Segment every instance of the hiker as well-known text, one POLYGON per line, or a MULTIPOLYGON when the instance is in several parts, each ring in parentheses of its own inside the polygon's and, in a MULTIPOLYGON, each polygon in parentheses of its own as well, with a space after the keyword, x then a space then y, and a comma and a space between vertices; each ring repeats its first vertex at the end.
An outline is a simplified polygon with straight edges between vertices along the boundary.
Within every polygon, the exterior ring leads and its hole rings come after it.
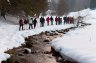
POLYGON ((58 24, 58 17, 56 15, 55 20, 57 26, 58 24))
POLYGON ((48 27, 49 25, 50 18, 48 17, 46 19, 48 27))
POLYGON ((67 17, 63 17, 64 23, 65 24, 67 24, 67 17))
POLYGON ((24 29, 23 30, 24 21, 25 20, 21 19, 19 21, 19 32, 21 29, 21 27, 23 31, 24 29))
POLYGON ((58 17, 58 24, 61 25, 62 23, 62 18, 60 17, 58 17))
POLYGON ((33 19, 32 17, 29 21, 29 30, 32 29, 33 29, 33 19))
POLYGON ((44 28, 45 19, 43 16, 42 20, 43 19, 42 25, 44 28))
POLYGON ((46 18, 42 17, 40 19, 40 27, 44 27, 45 19, 46 18))
POLYGON ((53 25, 53 20, 54 20, 52 16, 50 17, 51 25, 53 25))
POLYGON ((34 29, 36 28, 37 21, 36 17, 33 21, 34 29))

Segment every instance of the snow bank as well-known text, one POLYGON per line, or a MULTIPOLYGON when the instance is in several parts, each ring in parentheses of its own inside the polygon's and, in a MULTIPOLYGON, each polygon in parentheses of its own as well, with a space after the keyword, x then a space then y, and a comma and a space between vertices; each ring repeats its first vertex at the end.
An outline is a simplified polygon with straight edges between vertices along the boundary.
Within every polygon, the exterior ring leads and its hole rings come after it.
MULTIPOLYGON (((85 17, 84 21, 92 24, 93 25, 82 28, 79 28, 73 31, 68 32, 65 36, 64 34, 61 38, 58 38, 52 41, 52 45, 56 50, 56 51, 60 52, 63 57, 66 55, 67 56, 79 62, 80 63, 96 63, 96 16, 93 14, 96 14, 96 10, 90 10, 89 12, 88 10, 88 15, 85 17)), ((86 12, 84 12, 85 10, 81 13, 84 14, 86 14, 86 12)))
POLYGON ((83 10, 76 12, 72 12, 67 15, 69 16, 73 16, 74 18, 78 18, 76 17, 80 16, 84 17, 90 15, 90 11, 92 11, 92 10, 88 8, 88 9, 83 10))

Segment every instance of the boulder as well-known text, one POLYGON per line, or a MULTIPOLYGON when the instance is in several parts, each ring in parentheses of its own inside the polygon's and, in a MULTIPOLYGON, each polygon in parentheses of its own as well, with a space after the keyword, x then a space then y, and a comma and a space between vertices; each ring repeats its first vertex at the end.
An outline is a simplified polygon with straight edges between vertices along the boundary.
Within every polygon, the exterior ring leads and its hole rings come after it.
POLYGON ((24 48, 24 52, 22 53, 26 54, 31 53, 31 49, 28 48, 24 48))

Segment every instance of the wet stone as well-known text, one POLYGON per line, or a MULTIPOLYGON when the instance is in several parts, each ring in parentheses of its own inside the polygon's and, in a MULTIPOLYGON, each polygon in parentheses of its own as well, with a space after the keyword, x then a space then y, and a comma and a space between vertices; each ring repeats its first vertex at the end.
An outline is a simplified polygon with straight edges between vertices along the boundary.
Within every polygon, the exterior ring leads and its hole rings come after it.
POLYGON ((45 38, 44 42, 50 42, 50 40, 46 39, 45 38))
POLYGON ((31 49, 27 48, 24 48, 24 52, 22 53, 27 54, 31 53, 31 49))

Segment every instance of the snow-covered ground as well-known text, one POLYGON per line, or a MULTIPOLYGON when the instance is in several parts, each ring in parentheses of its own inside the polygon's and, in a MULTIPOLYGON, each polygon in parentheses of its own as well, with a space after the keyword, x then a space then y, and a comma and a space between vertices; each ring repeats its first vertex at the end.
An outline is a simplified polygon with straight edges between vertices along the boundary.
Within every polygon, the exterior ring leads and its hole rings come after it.
MULTIPOLYGON (((75 60, 76 60, 81 63, 96 63, 96 53, 95 55, 96 49, 96 44, 95 39, 96 29, 95 31, 96 27, 96 10, 92 10, 88 9, 86 10, 85 10, 77 12, 70 13, 69 16, 74 16, 74 18, 77 18, 78 15, 85 17, 85 19, 83 21, 90 23, 93 23, 91 24, 93 25, 82 28, 78 28, 75 30, 69 32, 65 35, 60 38, 58 38, 52 41, 52 46, 58 51, 62 54, 63 57, 65 55, 72 58, 75 60)), ((44 29, 42 26, 41 29, 38 25, 40 25, 40 23, 38 23, 37 28, 35 29, 22 31, 18 31, 18 25, 14 25, 6 23, 7 22, 2 22, 0 19, 0 63, 3 60, 5 60, 11 56, 5 53, 4 52, 15 47, 21 46, 21 43, 22 45, 25 41, 24 42, 24 37, 28 37, 28 36, 41 33, 43 31, 58 30, 68 28, 72 26, 74 25, 63 25, 65 24, 59 25, 47 26, 45 25, 44 29)), ((10 21, 10 18, 7 20, 10 21)))
MULTIPOLYGON (((38 34, 44 31, 57 30, 68 28, 74 25, 69 24, 71 25, 66 24, 68 25, 61 24, 63 25, 56 25, 58 26, 55 25, 51 26, 47 26, 45 25, 44 29, 42 26, 40 29, 39 24, 40 26, 39 22, 38 25, 36 29, 29 30, 19 31, 18 30, 19 25, 18 27, 18 25, 14 25, 13 23, 13 25, 6 22, 7 21, 1 21, 0 19, 0 62, 3 60, 5 60, 11 56, 5 53, 4 52, 10 49, 21 46, 21 43, 22 45, 25 41, 24 38, 32 35, 38 34)), ((9 22, 8 18, 7 19, 9 22)))
MULTIPOLYGON (((88 10, 80 11, 82 13, 81 16, 84 16, 84 14, 86 14, 85 17, 86 16, 83 21, 88 22, 86 23, 90 23, 93 25, 82 28, 78 28, 75 30, 73 30, 64 35, 63 36, 52 41, 52 45, 56 50, 56 51, 60 52, 63 57, 66 56, 67 56, 81 63, 96 63, 96 10, 92 10, 88 9, 90 10, 86 9, 88 10)), ((75 17, 79 14, 76 12, 69 14, 72 15, 76 16, 75 17)))

